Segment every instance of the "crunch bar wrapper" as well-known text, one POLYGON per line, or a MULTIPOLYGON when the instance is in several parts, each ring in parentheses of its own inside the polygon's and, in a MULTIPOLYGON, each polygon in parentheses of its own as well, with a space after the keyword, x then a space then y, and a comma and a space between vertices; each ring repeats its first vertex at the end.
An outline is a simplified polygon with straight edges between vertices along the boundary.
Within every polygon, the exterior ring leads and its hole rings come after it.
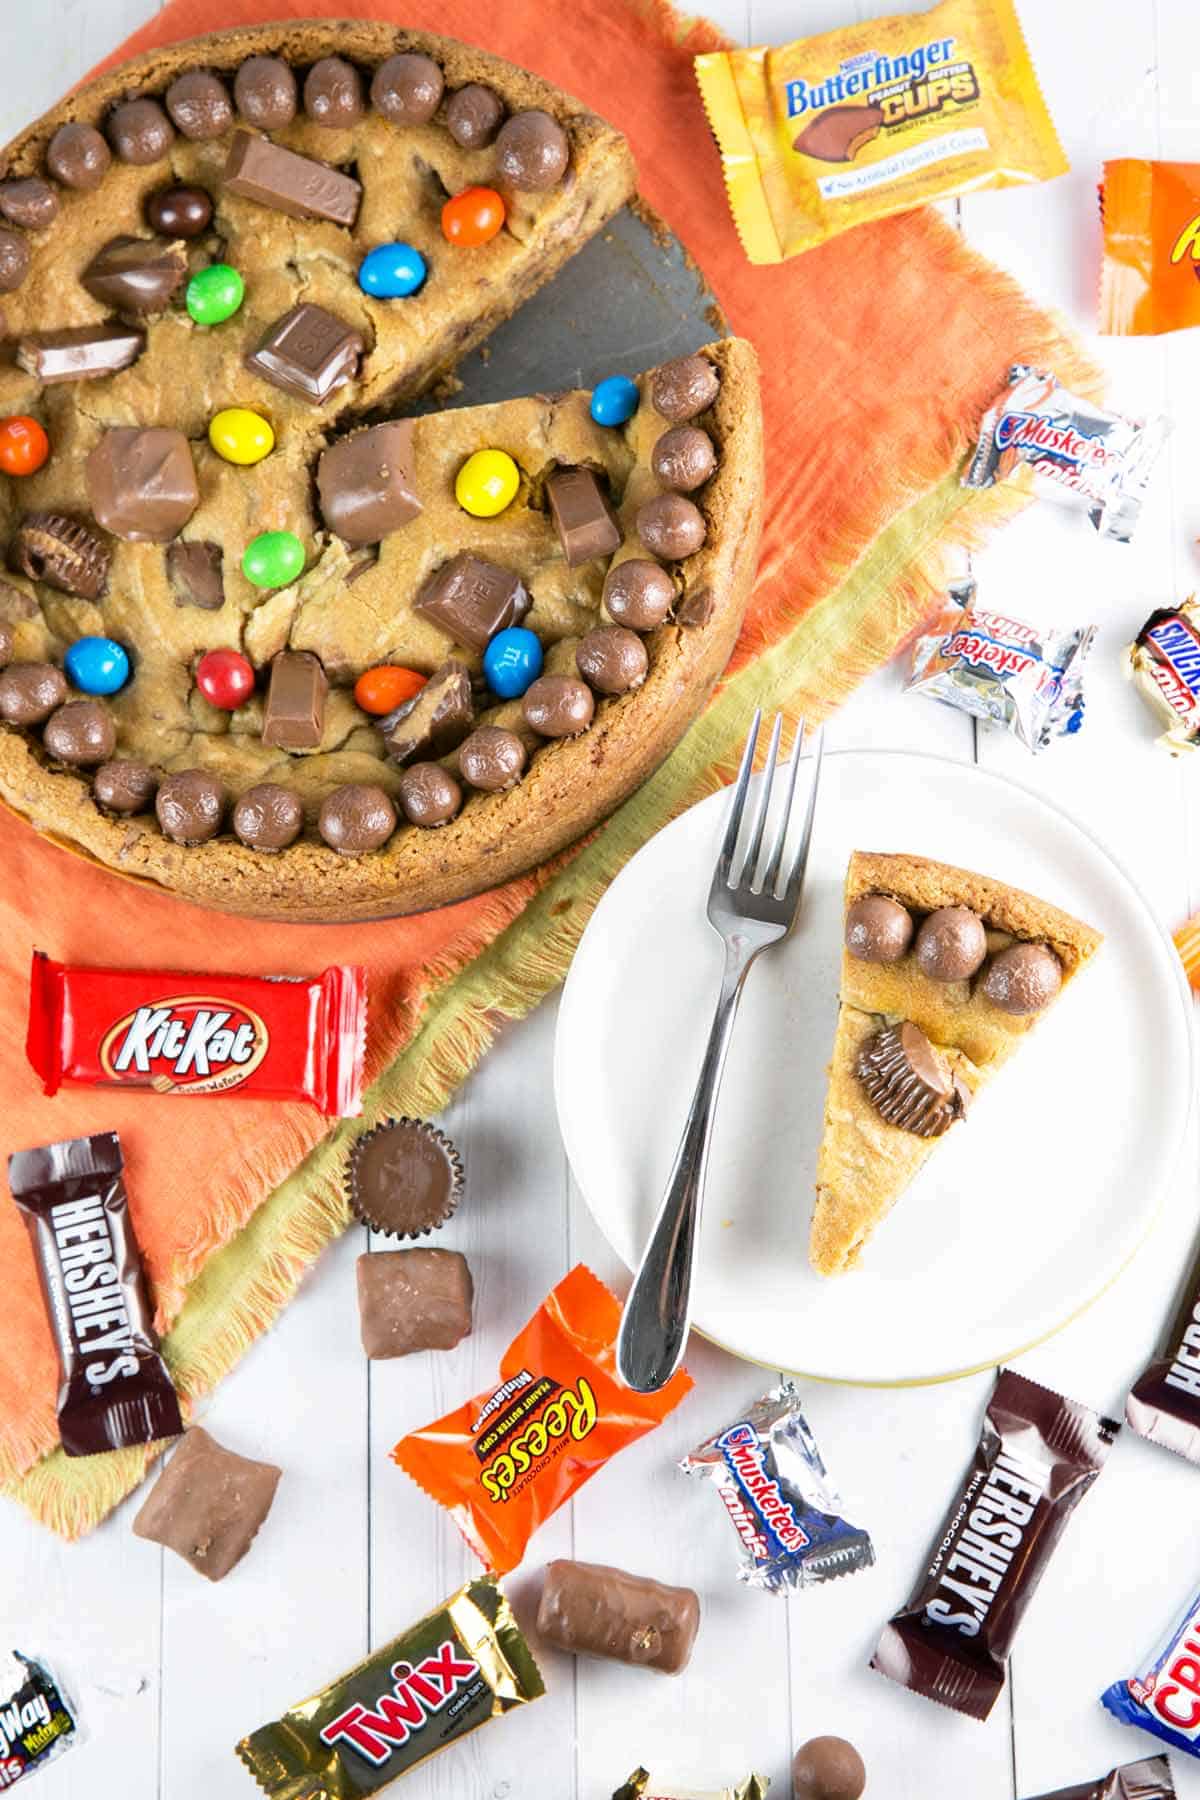
POLYGON ((719 149, 734 222, 751 263, 778 263, 849 228, 965 192, 1041 181, 1064 173, 1069 168, 1041 94, 1012 0, 946 0, 926 13, 892 16, 845 27, 783 46, 709 53, 695 59, 700 90, 719 149))
POLYGON ((1101 1695, 1102 1706, 1121 1723, 1137 1726, 1191 1756, 1200 1758, 1200 1595, 1194 1596, 1170 1633, 1140 1672, 1113 1684, 1101 1695))
POLYGON ((1036 1800, 1175 1800, 1175 1790, 1166 1756, 1161 1755, 1117 1767, 1099 1779, 1075 1785, 1040 1796, 1036 1800))
POLYGON ((648 1771, 640 1766, 613 1796, 613 1800, 766 1800, 770 1779, 752 1774, 735 1786, 700 1790, 679 1787, 673 1784, 663 1787, 652 1783, 648 1771))
POLYGON ((498 1383, 442 1419, 401 1439, 392 1452, 394 1460, 436 1501, 448 1509, 472 1550, 488 1568, 501 1575, 518 1566, 534 1531, 616 1452, 658 1425, 694 1385, 682 1369, 657 1393, 641 1394, 623 1385, 616 1371, 615 1348, 621 1309, 616 1297, 587 1267, 578 1264, 554 1289, 501 1357, 498 1383))
POLYGON ((1106 162, 1100 191, 1103 234, 1099 329, 1103 333, 1123 335, 1157 334, 1200 325, 1200 163, 1121 159, 1106 162))

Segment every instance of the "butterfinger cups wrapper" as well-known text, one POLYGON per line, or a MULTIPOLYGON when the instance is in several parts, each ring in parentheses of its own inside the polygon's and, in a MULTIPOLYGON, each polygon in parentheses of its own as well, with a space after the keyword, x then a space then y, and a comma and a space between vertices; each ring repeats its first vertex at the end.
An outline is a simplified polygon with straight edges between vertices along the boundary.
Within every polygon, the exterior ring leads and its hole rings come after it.
POLYGON ((487 1567, 500 1575, 518 1566, 534 1531, 614 1454, 656 1426, 694 1385, 682 1369, 657 1393, 643 1395, 622 1384, 614 1355, 621 1310, 616 1298, 585 1265, 577 1265, 553 1290, 501 1358, 498 1383, 443 1418, 403 1438, 392 1451, 393 1459, 434 1499, 449 1510, 467 1542, 487 1567))
POLYGON ((965 192, 1041 181, 1064 173, 1068 166, 1040 92, 1012 0, 944 0, 930 11, 855 24, 780 47, 709 53, 695 59, 701 94, 718 144, 734 221, 751 263, 777 263, 856 225, 965 192))
POLYGON ((1103 239, 1099 330, 1111 334, 1156 334, 1200 325, 1200 163, 1123 159, 1105 162, 1101 196, 1103 239))
POLYGON ((648 1770, 639 1767, 613 1796, 613 1800, 765 1800, 769 1784, 768 1778, 752 1774, 734 1787, 708 1788, 702 1790, 681 1787, 670 1783, 665 1786, 652 1782, 648 1770))
POLYGON ((543 1695, 541 1676, 506 1599, 494 1582, 482 1577, 462 1588, 441 1606, 325 1688, 241 1740, 235 1751, 264 1794, 280 1800, 348 1800, 371 1794, 498 1716, 543 1695))
POLYGON ((1098 1779, 1074 1785, 1037 1797, 1037 1800, 1174 1800, 1175 1790, 1166 1756, 1157 1756, 1117 1767, 1098 1779))

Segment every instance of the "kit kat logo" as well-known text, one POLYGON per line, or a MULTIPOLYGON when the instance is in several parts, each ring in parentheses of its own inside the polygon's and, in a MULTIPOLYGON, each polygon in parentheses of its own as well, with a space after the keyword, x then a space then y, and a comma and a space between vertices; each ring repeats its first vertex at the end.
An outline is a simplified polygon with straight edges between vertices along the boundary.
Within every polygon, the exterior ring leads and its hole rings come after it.
POLYGON ((263 1019, 253 1010, 201 995, 180 996, 138 1007, 111 1027, 100 1046, 100 1063, 106 1075, 116 1083, 146 1085, 161 1093, 212 1093, 228 1091, 244 1082, 261 1065, 269 1046, 269 1032, 263 1019))

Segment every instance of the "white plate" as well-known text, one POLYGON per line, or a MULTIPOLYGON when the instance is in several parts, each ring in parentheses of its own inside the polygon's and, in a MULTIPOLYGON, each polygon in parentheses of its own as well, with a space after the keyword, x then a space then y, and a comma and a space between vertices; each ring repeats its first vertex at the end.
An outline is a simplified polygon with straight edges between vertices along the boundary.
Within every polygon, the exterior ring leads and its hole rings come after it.
MULTIPOLYGON (((1186 1124, 1192 1086, 1190 997, 1177 954, 1128 875, 1069 817, 1019 785, 970 765, 905 753, 851 750, 826 757, 802 920, 793 938, 763 956, 748 980, 721 1094, 699 1250, 693 1319, 697 1329, 745 1359, 821 1378, 877 1384, 937 1380, 1000 1362, 1058 1329, 1110 1285, 1146 1237, 1165 1194, 1186 1124), (835 1012, 845 865, 852 849, 916 852, 994 875, 1074 911, 1107 934, 1103 949, 936 1153, 867 1247, 860 1270, 830 1282, 815 1277, 806 1263, 814 1173, 835 1012)), ((725 795, 715 795, 681 816, 644 847, 609 888, 586 930, 565 986, 556 1034, 555 1089, 561 1130, 580 1189, 605 1236, 630 1268, 637 1264, 667 1177, 692 1091, 720 975, 721 945, 704 918, 707 889, 724 818, 725 795)))

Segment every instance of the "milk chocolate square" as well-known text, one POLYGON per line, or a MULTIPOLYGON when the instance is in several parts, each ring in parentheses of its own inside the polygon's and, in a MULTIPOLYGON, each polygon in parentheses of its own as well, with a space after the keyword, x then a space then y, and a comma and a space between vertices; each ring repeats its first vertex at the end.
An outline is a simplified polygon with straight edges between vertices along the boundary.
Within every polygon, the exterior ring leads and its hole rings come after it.
POLYGON ((223 1448, 200 1426, 188 1430, 133 1521, 134 1534, 174 1550, 211 1581, 220 1580, 243 1558, 269 1511, 282 1470, 275 1466, 243 1457, 223 1448))
POLYGON ((559 468, 549 476, 546 485, 547 498, 565 559, 570 567, 575 567, 601 556, 611 555, 622 543, 620 526, 597 475, 588 468, 559 468))
POLYGON ((317 481, 322 518, 328 529, 352 545, 376 544, 387 534, 409 523, 424 510, 415 490, 412 420, 380 424, 343 438, 324 451, 318 460, 317 481))
POLYGON ((435 671, 415 697, 378 721, 391 759, 402 766, 410 761, 435 759, 455 748, 467 737, 475 721, 471 678, 466 666, 454 659, 450 659, 435 671))
POLYGON ((86 460, 86 479, 90 508, 97 522, 107 531, 129 541, 166 542, 177 535, 199 504, 199 491, 190 446, 182 430, 162 428, 117 427, 106 431, 86 460))
POLYGON ((354 226, 363 190, 358 180, 314 159, 293 152, 267 138, 239 130, 234 133, 224 173, 225 189, 293 217, 324 219, 345 226, 354 226))
POLYGON ((358 1257, 357 1272, 361 1332, 364 1353, 373 1360, 395 1358, 428 1349, 452 1349, 472 1330, 473 1281, 465 1256, 447 1249, 418 1249, 371 1253, 358 1257))
POLYGON ((519 577, 513 572, 464 551, 455 556, 424 582, 412 610, 437 625, 456 643, 482 652, 495 634, 519 621, 529 607, 529 596, 519 577))
POLYGON ((265 746, 293 750, 312 749, 319 746, 324 732, 327 680, 320 660, 313 653, 284 650, 272 660, 261 739, 265 746))
POLYGON ((218 610, 224 605, 225 597, 223 582, 223 554, 221 545, 211 541, 177 541, 170 544, 166 552, 167 577, 176 606, 193 606, 203 610, 218 610))
POLYGON ((365 342, 357 330, 329 311, 312 303, 303 303, 282 316, 269 330, 256 350, 245 357, 246 367, 290 395, 314 404, 322 404, 330 395, 356 377, 365 342))
POLYGON ((183 243, 121 236, 104 245, 88 265, 80 278, 82 286, 104 305, 119 313, 151 314, 165 309, 187 274, 187 258, 183 243))
POLYGON ((132 365, 145 349, 146 335, 144 328, 132 325, 93 324, 25 334, 17 340, 15 360, 19 367, 46 385, 69 381, 104 377, 132 365))

